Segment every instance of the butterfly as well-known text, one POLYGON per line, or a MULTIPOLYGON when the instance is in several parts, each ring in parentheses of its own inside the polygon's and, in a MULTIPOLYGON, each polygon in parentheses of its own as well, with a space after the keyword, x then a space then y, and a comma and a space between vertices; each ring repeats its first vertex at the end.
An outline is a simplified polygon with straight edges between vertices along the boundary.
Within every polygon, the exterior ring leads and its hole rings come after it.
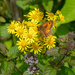
POLYGON ((51 20, 49 21, 48 21, 44 23, 39 27, 38 28, 38 29, 43 35, 44 36, 47 38, 50 34, 51 36, 52 30, 51 28, 53 27, 53 21, 51 20))

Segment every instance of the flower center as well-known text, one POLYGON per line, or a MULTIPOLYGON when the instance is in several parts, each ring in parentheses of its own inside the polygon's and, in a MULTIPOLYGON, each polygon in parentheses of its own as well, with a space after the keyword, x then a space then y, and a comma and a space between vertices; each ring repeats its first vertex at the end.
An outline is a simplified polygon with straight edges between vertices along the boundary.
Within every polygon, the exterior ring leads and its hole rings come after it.
POLYGON ((54 17, 54 14, 52 13, 49 14, 51 15, 49 16, 54 17))
POLYGON ((25 47, 27 45, 26 41, 22 41, 21 44, 22 47, 25 47))
POLYGON ((34 13, 32 16, 32 19, 36 19, 37 17, 36 13, 35 15, 34 13))
POLYGON ((34 50, 36 50, 40 47, 39 46, 35 44, 33 45, 32 45, 34 50))
POLYGON ((19 25, 23 27, 25 25, 21 24, 19 25))
POLYGON ((30 40, 32 37, 32 36, 33 35, 29 34, 27 35, 30 40))
POLYGON ((48 44, 51 44, 50 40, 51 42, 51 38, 48 42, 48 44))
POLYGON ((19 28, 17 31, 19 35, 20 33, 20 35, 23 34, 23 29, 19 28))
POLYGON ((15 25, 11 24, 10 27, 10 29, 15 29, 15 25))

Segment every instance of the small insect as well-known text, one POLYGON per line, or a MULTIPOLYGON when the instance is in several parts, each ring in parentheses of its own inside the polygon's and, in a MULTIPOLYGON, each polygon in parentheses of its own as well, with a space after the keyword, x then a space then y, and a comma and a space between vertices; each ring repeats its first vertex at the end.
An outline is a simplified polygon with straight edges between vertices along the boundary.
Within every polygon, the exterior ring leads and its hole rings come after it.
POLYGON ((53 21, 48 21, 44 23, 39 27, 38 28, 38 29, 43 35, 44 36, 47 38, 50 34, 51 36, 52 30, 51 28, 53 27, 53 21))

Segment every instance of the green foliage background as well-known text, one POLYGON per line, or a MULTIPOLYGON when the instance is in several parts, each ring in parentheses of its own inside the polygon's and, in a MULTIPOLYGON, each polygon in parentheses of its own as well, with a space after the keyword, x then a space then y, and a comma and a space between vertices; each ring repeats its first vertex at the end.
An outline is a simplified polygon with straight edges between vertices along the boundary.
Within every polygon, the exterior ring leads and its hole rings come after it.
MULTIPOLYGON (((30 11, 33 10, 34 7, 39 8, 41 12, 46 12, 46 11, 55 13, 57 9, 61 10, 61 11, 65 18, 65 22, 58 22, 58 26, 59 25, 55 30, 53 30, 52 34, 57 36, 58 37, 62 37, 66 35, 68 34, 66 33, 73 31, 75 32, 75 0, 0 0, 0 75, 30 75, 27 72, 27 68, 30 66, 28 65, 24 62, 24 54, 20 52, 17 48, 16 43, 16 38, 15 36, 10 34, 7 32, 7 28, 10 24, 10 21, 14 20, 13 19, 21 21, 25 18, 22 16, 26 14, 30 11), (19 69, 20 71, 17 70, 19 69), (16 10, 17 8, 17 12, 16 10), (19 16, 16 16, 17 15, 19 16)), ((48 50, 47 54, 45 55, 42 54, 38 55, 39 64, 38 62, 37 66, 40 68, 41 72, 40 71, 39 75, 75 75, 75 50, 74 53, 73 51, 71 55, 66 57, 66 61, 62 66, 62 62, 57 68, 55 64, 51 64, 48 62, 53 60, 53 57, 57 58, 54 60, 56 63, 62 58, 63 54, 59 54, 58 51, 59 47, 56 47, 56 48, 52 50, 48 50)))

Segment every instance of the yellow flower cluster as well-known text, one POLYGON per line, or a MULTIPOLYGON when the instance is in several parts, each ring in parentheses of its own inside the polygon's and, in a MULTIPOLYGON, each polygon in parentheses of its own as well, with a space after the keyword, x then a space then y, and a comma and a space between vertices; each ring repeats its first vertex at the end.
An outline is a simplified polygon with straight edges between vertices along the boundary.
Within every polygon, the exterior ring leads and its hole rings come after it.
POLYGON ((24 20, 23 19, 22 23, 18 21, 12 21, 10 25, 7 30, 9 30, 7 31, 13 34, 15 34, 15 37, 16 35, 18 39, 19 37, 19 41, 17 41, 17 45, 19 45, 18 48, 20 50, 26 54, 28 52, 34 52, 34 54, 38 54, 40 52, 44 53, 46 50, 51 48, 55 47, 55 43, 57 43, 55 41, 56 37, 52 35, 51 35, 46 38, 42 35, 38 29, 38 25, 39 27, 43 22, 53 20, 54 24, 53 22, 53 27, 54 29, 57 25, 56 20, 58 20, 59 17, 59 20, 64 21, 64 17, 62 15, 60 11, 57 11, 55 16, 53 13, 51 13, 45 12, 47 13, 46 17, 48 18, 42 18, 44 17, 44 13, 39 11, 40 10, 35 8, 34 10, 30 12, 26 15, 23 15, 28 18, 28 21, 24 20))
POLYGON ((54 16, 54 13, 50 13, 46 12, 47 13, 46 17, 47 15, 47 19, 48 21, 53 20, 54 24, 53 22, 53 28, 56 29, 54 28, 58 26, 58 23, 55 21, 60 21, 64 22, 65 20, 64 19, 64 15, 63 17, 61 13, 58 9, 55 14, 54 16))

